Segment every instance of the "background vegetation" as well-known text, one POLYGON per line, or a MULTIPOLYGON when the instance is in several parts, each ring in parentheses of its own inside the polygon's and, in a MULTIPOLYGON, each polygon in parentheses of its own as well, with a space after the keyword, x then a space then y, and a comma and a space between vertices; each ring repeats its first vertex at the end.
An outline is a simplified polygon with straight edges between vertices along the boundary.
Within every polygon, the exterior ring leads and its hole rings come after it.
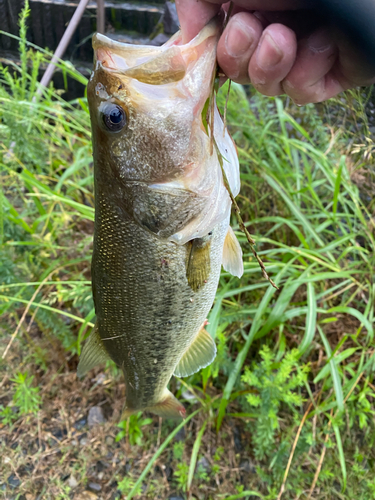
MULTIPOLYGON (((39 69, 49 58, 49 54, 25 43, 25 10, 21 19, 20 66, 0 66, 0 284, 1 343, 0 386, 0 496, 7 499, 172 498, 227 499, 375 499, 374 404, 374 261, 373 144, 367 125, 364 104, 366 92, 352 92, 325 105, 299 108, 286 99, 270 99, 233 84, 228 110, 228 125, 238 146, 241 165, 242 188, 238 200, 244 220, 257 242, 257 249, 279 291, 264 281, 243 236, 239 235, 244 250, 245 272, 241 281, 223 272, 208 328, 218 345, 218 355, 212 366, 186 379, 174 379, 170 386, 187 408, 188 419, 180 425, 139 414, 118 425, 124 394, 123 378, 113 366, 93 371, 81 382, 75 375, 81 344, 93 328, 94 314, 90 285, 90 266, 93 226, 93 178, 89 116, 85 97, 66 103, 61 90, 47 89, 40 98, 35 98, 39 69)), ((84 83, 84 78, 67 63, 60 63, 63 73, 84 83)), ((222 109, 225 98, 225 88, 218 101, 222 109)))

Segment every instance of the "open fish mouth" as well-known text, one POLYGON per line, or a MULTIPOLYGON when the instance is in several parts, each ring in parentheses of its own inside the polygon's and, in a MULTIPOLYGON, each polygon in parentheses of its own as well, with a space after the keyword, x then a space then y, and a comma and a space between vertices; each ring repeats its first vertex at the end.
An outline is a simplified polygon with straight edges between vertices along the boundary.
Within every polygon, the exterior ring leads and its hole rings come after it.
POLYGON ((220 26, 218 21, 214 19, 188 44, 182 44, 182 36, 181 32, 176 33, 172 38, 161 47, 147 46, 141 47, 115 41, 101 34, 95 34, 93 38, 93 46, 95 53, 95 60, 106 70, 135 79, 141 82, 156 85, 161 85, 180 81, 185 77, 191 65, 195 63, 205 52, 216 52, 217 41, 220 34, 220 26))

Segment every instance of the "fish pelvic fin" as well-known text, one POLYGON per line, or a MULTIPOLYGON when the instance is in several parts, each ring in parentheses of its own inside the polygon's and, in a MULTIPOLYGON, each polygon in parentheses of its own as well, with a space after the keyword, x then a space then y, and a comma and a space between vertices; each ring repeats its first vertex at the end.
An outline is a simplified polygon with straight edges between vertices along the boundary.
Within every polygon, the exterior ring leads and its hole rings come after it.
POLYGON ((231 274, 239 278, 243 275, 244 270, 243 263, 243 256, 241 247, 234 233, 233 229, 229 226, 227 234, 224 242, 222 264, 224 269, 231 274))
POLYGON ((194 339, 192 343, 185 352, 179 362, 174 371, 174 375, 178 377, 186 377, 211 364, 215 357, 217 352, 215 342, 209 333, 205 330, 203 325, 194 339))
MULTIPOLYGON (((152 406, 144 408, 143 410, 148 411, 157 415, 164 418, 178 419, 182 418, 184 419, 186 415, 186 411, 184 407, 166 387, 160 402, 152 406)), ((139 412, 139 409, 128 408, 125 403, 121 418, 122 420, 130 416, 139 412)))
POLYGON ((77 375, 79 378, 83 377, 86 373, 97 365, 104 364, 110 358, 104 347, 98 331, 96 325, 86 342, 83 348, 80 358, 77 370, 77 375))

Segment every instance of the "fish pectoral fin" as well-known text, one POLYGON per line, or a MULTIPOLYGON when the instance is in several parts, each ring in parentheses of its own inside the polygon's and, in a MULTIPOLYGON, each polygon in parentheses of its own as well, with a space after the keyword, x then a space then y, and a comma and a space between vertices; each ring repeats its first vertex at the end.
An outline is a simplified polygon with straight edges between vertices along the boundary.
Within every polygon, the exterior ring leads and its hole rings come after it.
POLYGON ((233 229, 229 225, 229 228, 224 242, 222 263, 224 270, 239 278, 243 275, 244 270, 243 265, 243 256, 241 247, 234 233, 233 229))
POLYGON ((174 375, 178 377, 186 377, 211 364, 215 357, 217 352, 215 342, 209 333, 202 327, 189 347, 180 360, 174 371, 174 375))
POLYGON ((190 248, 187 253, 188 255, 186 263, 186 278, 191 289, 196 293, 208 280, 211 268, 210 257, 210 250, 211 236, 206 236, 208 237, 194 239, 187 243, 190 248))
POLYGON ((103 344, 96 326, 95 326, 92 332, 86 342, 83 348, 80 358, 77 370, 77 377, 83 377, 86 373, 97 365, 106 363, 110 358, 104 348, 103 344))

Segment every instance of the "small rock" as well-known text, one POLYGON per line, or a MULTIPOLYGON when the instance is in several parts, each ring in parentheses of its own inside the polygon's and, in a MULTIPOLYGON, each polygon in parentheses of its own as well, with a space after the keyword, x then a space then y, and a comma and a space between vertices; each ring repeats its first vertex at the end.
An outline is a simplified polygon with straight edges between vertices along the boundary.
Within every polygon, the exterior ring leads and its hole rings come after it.
POLYGON ((147 43, 150 45, 156 46, 160 46, 167 42, 169 40, 170 36, 163 33, 160 33, 147 43))
POLYGON ((73 426, 75 429, 79 430, 85 426, 86 424, 86 420, 87 419, 83 418, 79 420, 74 423, 73 426))
POLYGON ((169 466, 167 465, 165 469, 165 475, 168 481, 171 481, 173 477, 173 469, 169 466))
POLYGON ((88 487, 89 490, 96 492, 101 491, 102 487, 101 485, 93 482, 89 482, 87 487, 88 487))
POLYGON ((105 440, 105 441, 108 446, 112 446, 114 442, 114 438, 110 436, 107 436, 105 440))
POLYGON ((75 496, 74 495, 74 500, 95 500, 99 497, 96 494, 90 491, 85 491, 81 493, 75 496))
POLYGON ((186 428, 182 427, 175 436, 174 439, 176 441, 181 442, 179 441, 184 441, 186 437, 185 429, 186 428))
POLYGON ((80 445, 82 446, 86 446, 88 443, 88 439, 86 438, 82 438, 80 441, 80 445))
POLYGON ((242 460, 239 466, 240 468, 241 469, 248 473, 254 473, 256 472, 256 468, 255 467, 250 460, 242 460))
POLYGON ((102 480, 104 476, 104 472, 102 471, 103 472, 99 472, 97 476, 100 481, 102 480))
POLYGON ((233 435, 235 447, 235 450, 237 453, 242 451, 243 447, 242 442, 241 430, 237 427, 234 427, 233 431, 233 435))
POLYGON ((95 406, 91 408, 90 409, 88 415, 88 427, 92 427, 98 424, 102 424, 107 420, 105 420, 102 408, 99 406, 95 406))
POLYGON ((78 486, 78 482, 74 476, 72 474, 68 479, 68 481, 67 481, 70 488, 74 489, 75 488, 78 486))
POLYGON ((77 446, 78 445, 78 441, 74 439, 71 441, 71 445, 73 446, 77 446))
POLYGON ((13 488, 17 488, 21 483, 20 479, 14 474, 13 474, 11 475, 10 475, 7 481, 9 485, 13 488))
POLYGON ((183 392, 182 391, 181 397, 182 395, 182 398, 187 400, 193 403, 197 401, 196 396, 189 391, 188 390, 183 392))
POLYGON ((204 456, 198 460, 197 464, 198 468, 199 466, 205 470, 206 470, 210 468, 210 465, 207 459, 204 456))
POLYGON ((171 35, 175 33, 179 30, 179 21, 175 4, 168 1, 165 4, 165 9, 163 17, 163 24, 164 32, 171 35))

